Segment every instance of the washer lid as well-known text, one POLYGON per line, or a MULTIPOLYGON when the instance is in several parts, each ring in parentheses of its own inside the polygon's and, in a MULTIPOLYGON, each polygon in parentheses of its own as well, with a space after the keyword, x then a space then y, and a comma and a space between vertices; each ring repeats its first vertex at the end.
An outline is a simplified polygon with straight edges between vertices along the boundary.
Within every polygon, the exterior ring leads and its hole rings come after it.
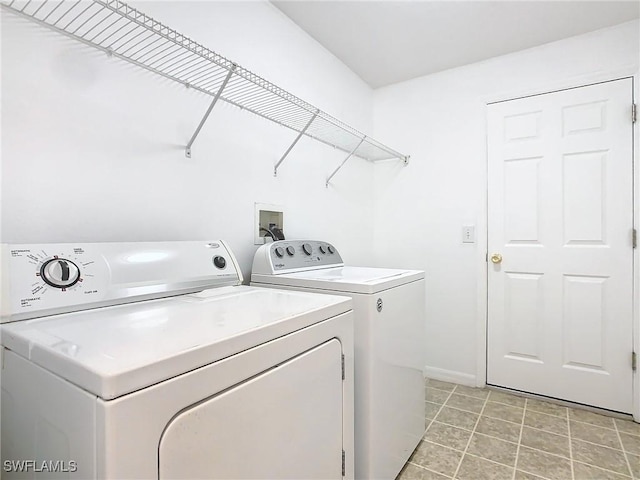
POLYGON ((3 345, 53 373, 104 399, 112 399, 192 370, 321 321, 351 310, 351 299, 343 297, 242 286, 216 288, 194 294, 47 317, 8 324, 1 327, 3 345))
POLYGON ((277 285, 303 287, 327 290, 338 292, 359 293, 368 294, 375 293, 424 278, 424 272, 415 270, 404 270, 394 269, 344 266, 335 268, 312 270, 288 274, 268 275, 252 275, 252 282, 256 284, 266 283, 277 285))

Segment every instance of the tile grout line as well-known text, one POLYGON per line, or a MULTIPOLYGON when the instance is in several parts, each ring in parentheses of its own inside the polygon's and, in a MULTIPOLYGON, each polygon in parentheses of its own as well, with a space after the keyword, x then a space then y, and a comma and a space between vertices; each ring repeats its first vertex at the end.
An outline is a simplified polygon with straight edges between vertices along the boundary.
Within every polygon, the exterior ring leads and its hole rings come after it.
MULTIPOLYGON (((450 391, 448 392, 448 396, 440 406, 433 418, 430 420, 429 425, 425 427, 425 430, 421 439, 422 442, 428 430, 431 426, 444 407, 446 403, 447 403, 456 387, 455 387, 450 391)), ((431 387, 437 390, 446 392, 446 391, 438 389, 435 387, 431 387)), ((430 387, 425 386, 425 398, 426 396, 426 389, 430 387)), ((429 402, 432 403, 436 403, 434 402, 429 402)), ((427 401, 426 398, 425 401, 427 401)))
MULTIPOLYGON (((432 419, 430 419, 427 426, 425 421, 425 427, 424 432, 419 442, 425 441, 425 436, 428 430, 434 422, 436 418, 439 414, 450 397, 455 387, 450 391, 442 390, 435 387, 429 387, 427 382, 428 378, 424 376, 425 384, 425 403, 432 403, 437 405, 437 402, 431 402, 426 399, 427 390, 430 388, 440 391, 448 393, 447 397, 443 403, 439 405, 439 407, 432 419)), ((434 473, 440 473, 435 471, 411 461, 412 454, 406 464, 410 464, 427 471, 434 473)))
POLYGON ((556 479, 551 479, 548 477, 546 477, 538 473, 534 473, 528 470, 524 470, 520 469, 519 471, 523 472, 538 478, 545 480, 558 480, 556 479))
MULTIPOLYGON (((608 416, 604 414, 597 413, 595 414, 613 420, 614 427, 609 427, 599 424, 575 418, 568 418, 568 420, 585 425, 595 427, 606 430, 613 431, 617 430, 617 424, 615 424, 616 417, 608 416)), ((531 409, 530 413, 541 414, 545 416, 557 418, 564 418, 564 416, 557 415, 541 411, 531 409)), ((624 433, 640 437, 640 435, 628 432, 622 432, 624 433)), ((564 407, 568 413, 571 409, 571 407, 564 407)), ((588 410, 583 410, 579 409, 578 411, 584 411, 588 412, 588 410)))
MULTIPOLYGON (((453 393, 456 387, 456 386, 450 391, 442 390, 435 387, 429 387, 425 383, 425 402, 427 402, 426 397, 426 390, 429 388, 435 389, 439 391, 447 392, 448 393, 447 397, 442 404, 441 404, 433 418, 430 420, 428 426, 426 426, 422 437, 420 441, 421 442, 425 441, 425 437, 429 429, 435 421, 438 416, 453 393)), ((409 460, 407 463, 411 463, 413 465, 433 473, 441 474, 440 473, 423 466, 414 463, 409 460)), ((429 403, 435 403, 434 401, 429 403)))
POLYGON ((441 473, 424 466, 416 463, 410 462, 406 462, 416 467, 429 472, 432 473, 442 476, 448 480, 453 480, 452 478, 445 475, 441 473))
MULTIPOLYGON (((466 410, 462 408, 449 405, 446 405, 447 407, 467 413, 471 413, 475 415, 479 414, 478 413, 477 411, 466 410)), ((468 398, 472 398, 478 400, 484 400, 476 397, 466 397, 468 398)), ((434 402, 429 402, 432 403, 436 403, 434 402)), ((505 420, 503 421, 507 421, 509 420, 505 420)), ((513 423, 515 422, 511 422, 509 423, 513 423)), ((492 418, 494 417, 489 417, 492 418)))
POLYGON ((572 441, 571 428, 571 421, 570 417, 569 408, 566 409, 566 414, 568 434, 570 461, 571 474, 572 480, 575 480, 574 462, 573 453, 572 441))
MULTIPOLYGON (((563 419, 563 416, 557 415, 535 410, 530 410, 531 413, 536 414, 540 414, 552 418, 563 419)), ((612 428, 605 427, 593 423, 576 420, 574 419, 573 421, 587 425, 610 430, 615 430, 612 428)), ((524 408, 516 405, 493 401, 488 402, 517 409, 524 408)), ((476 414, 479 413, 458 407, 448 406, 449 408, 453 408, 464 412, 476 414)), ((459 393, 454 394, 478 400, 484 400, 481 398, 459 393)), ((503 421, 518 425, 518 423, 508 420, 487 415, 490 418, 494 418, 503 421)), ((434 387, 435 389, 445 393, 454 393, 452 390, 451 392, 444 390, 438 389, 434 387)), ((425 400, 430 403, 437 404, 436 402, 425 400)), ((556 433, 549 430, 544 430, 550 433, 556 433)), ((539 430, 543 430, 545 429, 536 428, 539 430)), ((631 433, 623 432, 629 434, 631 433)), ((631 434, 637 436, 639 435, 631 434)), ((535 428, 537 427, 530 427, 535 428)))
MULTIPOLYGON (((582 461, 578 460, 574 460, 575 463, 595 468, 622 478, 624 480, 634 480, 634 477, 606 468, 600 465, 596 465, 582 461)), ((578 480, 583 480, 581 479, 575 479, 578 480)), ((596 479, 600 480, 600 478, 596 479)))
MULTIPOLYGON (((617 448, 604 444, 580 438, 576 438, 577 441, 618 451, 624 451, 623 448, 617 448)), ((527 424, 526 427, 532 429, 557 436, 561 436, 569 438, 570 435, 558 433, 549 429, 541 428, 527 424)), ((592 427, 599 428, 613 432, 616 429, 605 427, 592 423, 571 419, 571 421, 592 427)), ((440 405, 440 407, 445 406, 452 409, 471 414, 478 415, 478 412, 475 412, 448 405, 440 405)), ((512 421, 501 418, 495 417, 485 414, 487 418, 504 422, 514 425, 520 425, 512 421)), ((438 423, 469 431, 469 429, 464 427, 436 419, 438 423)), ((534 414, 541 414, 552 418, 563 419, 563 417, 544 413, 533 410, 528 410, 534 414)), ((491 435, 486 433, 481 434, 512 443, 516 442, 491 435)), ((514 408, 521 408, 507 404, 501 403, 499 405, 508 406, 514 408)), ((627 432, 622 433, 636 437, 640 436, 627 432)), ((478 397, 468 397, 480 400, 478 397)), ((489 403, 499 403, 493 402, 489 401, 489 403)), ((555 454, 561 457, 562 455, 555 454)), ((435 402, 428 402, 435 404, 435 402)), ((545 452, 552 454, 551 452, 545 452)))
MULTIPOLYGON (((612 419, 614 422, 614 427, 609 427, 602 425, 579 419, 573 418, 570 420, 583 424, 613 431, 617 429, 616 419, 633 423, 637 423, 630 419, 622 418, 618 416, 609 415, 605 412, 592 411, 584 408, 576 408, 543 400, 513 395, 515 398, 519 398, 526 401, 531 400, 536 400, 565 409, 565 411, 574 410, 581 412, 591 413, 598 416, 612 419)), ((547 416, 558 418, 564 418, 564 415, 558 415, 540 410, 530 409, 530 413, 541 414, 547 416)), ((513 408, 521 408, 520 406, 496 400, 490 400, 491 403, 496 403, 513 408)), ((640 437, 640 433, 635 433, 627 431, 622 431, 621 433, 638 437, 640 437)), ((466 394, 456 392, 457 395, 461 395, 472 398, 481 399, 481 398, 466 394)), ((498 390, 489 390, 491 393, 498 390)), ((500 419, 512 423, 508 420, 500 419)), ((473 414, 477 412, 469 412, 473 414)), ((467 411, 459 408, 460 410, 467 411)))
POLYGON ((512 480, 515 480, 518 464, 519 459, 520 449, 524 427, 524 422, 526 414, 527 409, 528 399, 525 398, 525 402, 523 408, 522 420, 520 426, 520 431, 517 445, 516 454, 513 473, 512 476, 512 480))
POLYGON ((511 468, 509 465, 487 458, 477 454, 467 452, 464 456, 467 457, 467 456, 476 458, 488 462, 504 467, 511 468))
MULTIPOLYGON (((425 437, 429 429, 435 421, 438 416, 451 396, 456 387, 449 391, 447 397, 442 404, 441 404, 433 418, 429 422, 428 426, 425 427, 425 430, 419 442, 425 441, 425 437)), ((435 473, 439 473, 419 465, 422 468, 435 473)), ((425 386, 425 398, 426 396, 426 389, 429 388, 426 384, 425 386)), ((440 391, 444 391, 434 387, 430 387, 440 391)), ((430 403, 435 403, 434 401, 430 403)), ((425 400, 426 402, 426 397, 425 400)))
MULTIPOLYGON (((615 452, 620 452, 624 453, 624 448, 617 448, 606 445, 602 443, 598 443, 583 439, 584 438, 576 438, 572 439, 576 441, 576 442, 585 443, 589 445, 592 445, 596 447, 605 448, 609 450, 613 450, 615 452)), ((545 430, 541 430, 544 432, 549 433, 554 433, 552 432, 548 432, 545 430)), ((557 432, 555 435, 559 435, 557 432)))
MULTIPOLYGON (((579 423, 585 425, 587 425, 610 431, 618 431, 616 425, 614 420, 614 426, 613 428, 609 427, 605 427, 605 426, 594 423, 589 422, 580 420, 573 418, 569 419, 575 423, 579 423)), ((615 418, 613 417, 608 417, 604 415, 602 415, 603 417, 608 418, 615 420, 615 418)), ((627 432, 622 432, 625 433, 627 432)))
POLYGON ((617 436, 621 446, 627 465, 628 470, 631 478, 635 478, 635 476, 631 467, 631 462, 630 464, 629 456, 622 441, 621 435, 616 422, 613 419, 613 422, 617 436))
POLYGON ((469 438, 466 445, 457 467, 452 477, 452 480, 456 478, 466 455, 470 444, 476 431, 477 426, 481 418, 487 404, 490 395, 490 391, 484 400, 483 406, 474 425, 473 429, 469 438))
POLYGON ((606 445, 602 443, 596 443, 592 441, 586 440, 579 438, 575 438, 576 442, 584 443, 590 445, 600 447, 606 449, 612 450, 616 452, 620 452, 624 453, 625 452, 624 448, 617 448, 606 445))

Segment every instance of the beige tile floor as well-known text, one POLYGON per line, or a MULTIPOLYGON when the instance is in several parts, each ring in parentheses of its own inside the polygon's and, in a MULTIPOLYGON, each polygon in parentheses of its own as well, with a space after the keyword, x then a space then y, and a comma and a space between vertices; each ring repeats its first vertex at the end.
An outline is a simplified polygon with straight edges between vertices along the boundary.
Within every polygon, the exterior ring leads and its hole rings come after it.
POLYGON ((426 433, 397 480, 457 479, 464 480, 607 480, 640 479, 640 424, 554 404, 535 399, 529 399, 493 390, 473 388, 427 379, 425 410, 426 433))

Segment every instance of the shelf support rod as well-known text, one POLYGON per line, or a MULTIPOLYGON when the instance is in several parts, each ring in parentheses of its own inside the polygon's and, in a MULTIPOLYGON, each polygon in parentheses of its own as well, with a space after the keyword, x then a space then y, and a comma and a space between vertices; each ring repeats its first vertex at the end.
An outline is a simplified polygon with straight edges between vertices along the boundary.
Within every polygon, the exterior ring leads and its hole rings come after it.
POLYGON ((353 155, 362 144, 365 140, 368 137, 364 136, 357 145, 349 154, 343 161, 331 174, 327 179, 326 182, 325 187, 328 188, 331 179, 344 165, 353 155))
POLYGON ((302 130, 301 130, 296 138, 283 155, 274 167, 274 177, 276 177, 278 168, 282 163, 296 144, 305 133, 309 127, 318 115, 318 109, 316 111, 308 122, 302 130))
POLYGON ((236 69, 237 65, 235 63, 229 71, 222 84, 216 93, 210 105, 201 121, 188 143, 185 150, 185 154, 187 158, 191 158, 191 147, 201 130, 221 95, 223 91, 230 79, 236 69))

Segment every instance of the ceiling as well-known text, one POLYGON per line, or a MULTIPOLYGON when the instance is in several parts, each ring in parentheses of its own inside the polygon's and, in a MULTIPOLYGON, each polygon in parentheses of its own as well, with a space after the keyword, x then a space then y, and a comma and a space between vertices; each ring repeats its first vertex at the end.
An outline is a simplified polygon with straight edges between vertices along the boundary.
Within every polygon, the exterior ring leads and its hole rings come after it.
POLYGON ((354 1, 272 0, 273 4, 350 68, 372 87, 376 88, 428 74, 476 62, 636 19, 640 17, 640 0, 614 1, 548 1, 544 0, 474 1, 443 0, 437 1, 354 1))

